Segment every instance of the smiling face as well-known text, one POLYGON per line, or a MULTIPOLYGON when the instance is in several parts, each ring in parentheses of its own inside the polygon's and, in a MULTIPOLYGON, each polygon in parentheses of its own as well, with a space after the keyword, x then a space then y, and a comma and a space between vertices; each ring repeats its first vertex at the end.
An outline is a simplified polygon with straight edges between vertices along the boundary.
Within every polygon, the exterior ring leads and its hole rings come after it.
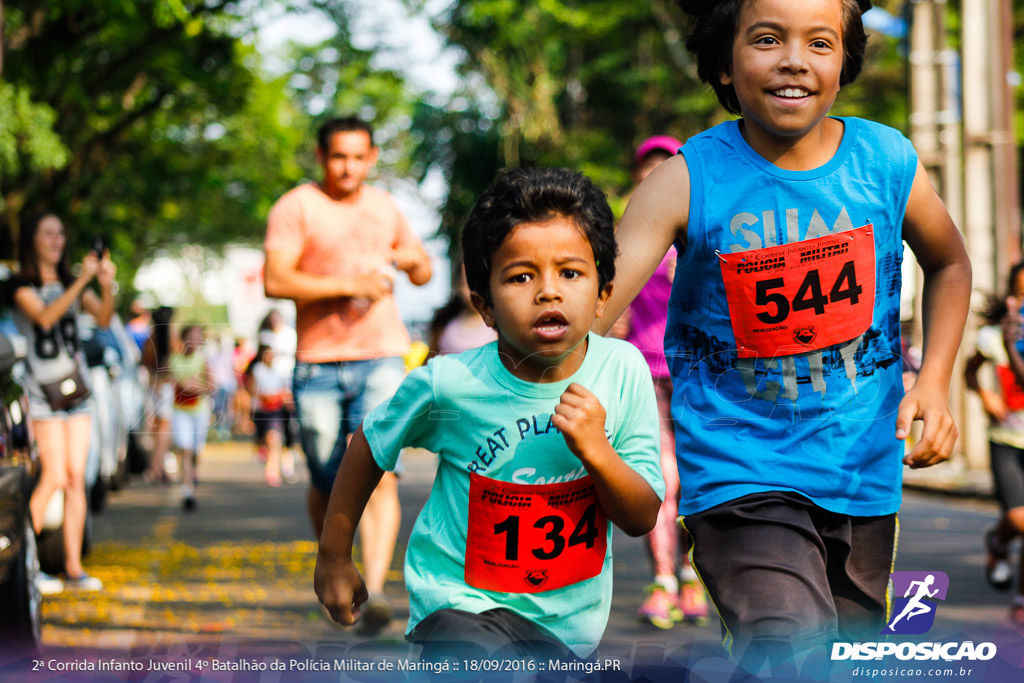
POLYGON ((791 140, 805 136, 821 124, 837 96, 843 64, 843 8, 841 0, 748 0, 740 14, 732 50, 732 72, 721 75, 721 82, 734 87, 744 118, 744 134, 753 147, 758 148, 757 141, 791 140))
POLYGON ((577 225, 561 215, 540 223, 524 223, 514 228, 494 254, 489 284, 492 303, 488 303, 477 293, 472 294, 473 303, 488 325, 496 329, 498 336, 498 348, 504 365, 515 377, 532 382, 554 382, 567 378, 578 369, 586 353, 586 337, 595 319, 603 314, 605 304, 612 291, 611 282, 601 288, 591 245, 577 225))
POLYGON ((377 159, 378 150, 372 143, 370 135, 365 130, 335 132, 330 138, 326 149, 317 148, 317 159, 323 170, 322 186, 327 195, 338 200, 347 198, 357 192, 367 177, 377 159))
POLYGON ((56 268, 61 261, 66 244, 65 229, 60 219, 54 215, 47 215, 40 220, 34 236, 34 248, 38 264, 56 268))

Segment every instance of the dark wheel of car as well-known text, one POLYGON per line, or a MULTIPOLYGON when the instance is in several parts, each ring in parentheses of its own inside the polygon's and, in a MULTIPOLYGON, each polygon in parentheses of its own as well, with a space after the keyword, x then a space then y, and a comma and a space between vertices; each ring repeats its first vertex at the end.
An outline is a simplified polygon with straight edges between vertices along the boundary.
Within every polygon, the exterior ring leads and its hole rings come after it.
MULTIPOLYGON (((63 537, 64 527, 63 523, 58 528, 46 529, 35 538, 38 546, 38 557, 41 570, 49 574, 62 574, 65 570, 65 553, 63 537)), ((91 508, 87 507, 82 539, 81 553, 82 557, 87 556, 91 549, 92 541, 93 517, 91 508)))
POLYGON ((8 578, 0 587, 0 603, 3 607, 4 618, 0 623, 0 639, 5 645, 26 653, 34 653, 40 644, 41 630, 41 597, 37 584, 40 566, 37 554, 36 538, 30 521, 26 515, 24 536, 18 560, 12 567, 8 578))
POLYGON ((109 484, 105 478, 100 474, 92 486, 87 492, 89 509, 93 512, 101 512, 105 509, 108 499, 109 484))
POLYGON ((54 575, 62 573, 65 568, 65 557, 63 537, 63 525, 57 528, 45 530, 37 536, 38 556, 39 564, 42 571, 54 575))
POLYGON ((148 468, 150 463, 151 453, 144 447, 141 437, 134 433, 129 435, 127 460, 130 474, 143 474, 148 468))

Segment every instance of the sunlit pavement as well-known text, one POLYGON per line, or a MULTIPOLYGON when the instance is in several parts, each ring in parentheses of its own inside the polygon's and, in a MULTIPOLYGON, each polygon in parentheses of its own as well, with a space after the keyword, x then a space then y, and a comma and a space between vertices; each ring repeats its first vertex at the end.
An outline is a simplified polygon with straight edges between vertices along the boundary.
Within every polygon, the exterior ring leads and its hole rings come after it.
MULTIPOLYGON (((85 560, 86 570, 104 581, 104 590, 97 593, 66 593, 44 599, 44 646, 89 646, 104 649, 127 649, 169 638, 194 642, 229 637, 241 639, 331 636, 340 630, 322 616, 311 587, 316 548, 305 512, 306 480, 299 465, 300 481, 273 489, 264 484, 261 465, 249 443, 210 444, 202 457, 196 511, 184 512, 178 485, 158 486, 135 479, 126 489, 113 494, 108 509, 94 517, 94 548, 85 560)), ((399 571, 391 572, 391 596, 398 617, 386 634, 401 635, 401 625, 408 613, 399 571)))
MULTIPOLYGON (((329 622, 320 609, 311 588, 316 549, 305 511, 306 478, 303 463, 298 464, 299 482, 274 489, 264 484, 261 465, 250 442, 210 443, 202 458, 196 511, 183 512, 178 485, 158 486, 134 478, 128 487, 112 495, 107 509, 94 517, 94 547, 85 560, 86 570, 105 582, 102 593, 70 593, 44 598, 44 647, 84 647, 107 651, 146 650, 171 643, 222 644, 226 641, 347 641, 366 638, 329 622)), ((718 639, 718 625, 681 625, 669 633, 637 622, 634 615, 649 577, 648 561, 641 541, 616 532, 616 597, 606 638, 664 647, 695 639, 718 639)), ((405 542, 429 490, 436 464, 434 455, 414 451, 402 455, 405 470, 399 487, 403 508, 402 528, 387 590, 396 618, 377 639, 400 643, 408 615, 408 599, 401 573, 405 542)))

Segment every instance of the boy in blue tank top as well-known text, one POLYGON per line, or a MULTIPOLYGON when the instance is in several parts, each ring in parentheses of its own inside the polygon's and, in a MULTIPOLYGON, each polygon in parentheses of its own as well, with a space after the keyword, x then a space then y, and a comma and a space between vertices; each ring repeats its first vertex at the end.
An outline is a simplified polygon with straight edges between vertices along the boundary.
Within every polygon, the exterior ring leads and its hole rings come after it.
POLYGON ((861 68, 866 40, 861 19, 867 0, 680 0, 694 21, 687 47, 696 54, 699 73, 729 112, 742 116, 693 137, 637 189, 620 224, 617 286, 600 326, 615 318, 637 293, 673 243, 679 252, 664 343, 673 381, 673 415, 682 492, 679 512, 693 540, 692 559, 722 619, 726 645, 740 662, 756 670, 765 659, 812 651, 829 640, 877 639, 886 622, 886 592, 894 555, 902 466, 926 467, 947 459, 958 435, 947 404, 950 377, 968 308, 970 266, 963 242, 908 140, 892 129, 865 120, 827 116, 840 87, 852 81, 861 68), (924 361, 916 384, 903 396, 898 302, 904 240, 924 270, 924 361), (922 438, 905 457, 903 443, 914 420, 923 420, 922 438))
POLYGON ((590 655, 599 642, 609 615, 612 582, 611 522, 635 537, 653 528, 664 492, 655 394, 649 370, 639 350, 622 340, 606 339, 590 332, 613 289, 616 248, 612 214, 602 192, 580 174, 561 169, 516 170, 503 174, 479 199, 464 228, 462 242, 466 276, 474 306, 499 337, 496 342, 458 354, 440 356, 410 373, 393 397, 366 417, 346 451, 331 494, 315 572, 315 592, 337 622, 353 624, 368 594, 351 556, 353 534, 367 500, 384 471, 393 469, 402 447, 424 447, 438 454, 438 468, 431 494, 412 531, 406 555, 405 576, 411 601, 406 639, 423 645, 422 658, 431 661, 502 656, 527 660, 590 655))

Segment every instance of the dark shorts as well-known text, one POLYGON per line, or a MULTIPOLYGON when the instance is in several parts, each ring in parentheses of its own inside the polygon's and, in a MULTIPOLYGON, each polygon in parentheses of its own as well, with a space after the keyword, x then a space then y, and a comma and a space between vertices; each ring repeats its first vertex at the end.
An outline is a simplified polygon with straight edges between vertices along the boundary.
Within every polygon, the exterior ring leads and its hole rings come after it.
POLYGON ((768 650, 803 652, 836 638, 847 641, 876 639, 886 624, 887 589, 894 558, 897 522, 895 514, 873 517, 857 517, 825 511, 803 496, 789 492, 766 492, 746 496, 684 518, 684 523, 693 540, 693 564, 722 618, 725 644, 737 661, 763 658, 768 650))
POLYGON ((255 427, 257 442, 262 443, 269 432, 275 431, 284 436, 287 420, 287 415, 283 409, 273 411, 255 411, 253 415, 253 422, 255 427))
POLYGON ((1008 445, 990 442, 990 448, 991 468, 996 496, 1004 512, 1010 509, 1024 506, 1024 450, 1008 445))
POLYGON ((515 659, 530 659, 546 661, 550 659, 575 660, 575 655, 553 635, 531 621, 507 609, 495 608, 478 614, 458 609, 441 609, 427 616, 406 636, 406 640, 424 646, 420 658, 426 661, 440 661, 451 658, 479 660, 500 657, 515 659))

